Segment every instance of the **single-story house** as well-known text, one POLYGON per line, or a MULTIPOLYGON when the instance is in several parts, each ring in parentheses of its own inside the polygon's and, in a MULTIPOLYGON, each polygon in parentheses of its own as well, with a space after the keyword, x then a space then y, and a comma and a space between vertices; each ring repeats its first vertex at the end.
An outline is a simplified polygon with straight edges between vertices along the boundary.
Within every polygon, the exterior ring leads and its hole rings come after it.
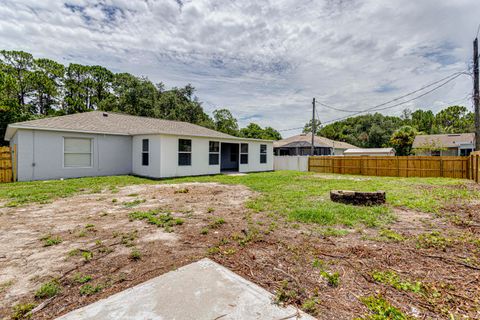
POLYGON ((15 169, 18 181, 39 180, 93 176, 130 174, 154 178, 216 174, 226 171, 248 172, 269 171, 273 170, 273 141, 239 138, 186 122, 173 121, 108 112, 93 111, 89 112, 15 123, 8 125, 5 138, 16 152, 14 156, 17 164, 15 169))
MULTIPOLYGON (((275 155, 283 156, 288 155, 311 155, 311 145, 312 133, 302 134, 279 140, 274 142, 273 146, 275 155)), ((314 136, 314 144, 315 148, 314 153, 316 155, 342 155, 346 149, 357 148, 356 146, 344 142, 336 141, 320 136, 314 136)))
POLYGON ((395 156, 396 153, 394 148, 356 148, 354 149, 348 149, 342 154, 345 156, 395 156))
POLYGON ((446 134, 424 135, 417 135, 412 145, 416 155, 433 156, 469 156, 471 152, 475 151, 475 133, 463 133, 461 134, 446 134))

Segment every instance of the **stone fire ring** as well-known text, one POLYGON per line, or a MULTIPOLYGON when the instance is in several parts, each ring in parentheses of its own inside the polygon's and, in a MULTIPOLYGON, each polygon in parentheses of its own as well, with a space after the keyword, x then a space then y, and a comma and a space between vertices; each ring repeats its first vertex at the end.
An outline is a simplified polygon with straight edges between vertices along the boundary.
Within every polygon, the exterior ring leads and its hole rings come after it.
POLYGON ((386 195, 384 191, 370 192, 364 192, 341 190, 332 190, 330 193, 330 198, 332 201, 346 204, 367 206, 371 206, 384 204, 386 201, 386 195))

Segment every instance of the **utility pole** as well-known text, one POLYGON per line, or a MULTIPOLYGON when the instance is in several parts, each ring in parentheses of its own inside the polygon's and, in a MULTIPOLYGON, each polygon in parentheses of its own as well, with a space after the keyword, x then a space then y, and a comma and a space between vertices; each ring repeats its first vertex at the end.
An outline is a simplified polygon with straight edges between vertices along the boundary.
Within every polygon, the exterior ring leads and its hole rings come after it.
MULTIPOLYGON (((311 154, 313 157, 315 150, 314 139, 316 131, 315 118, 316 111, 315 110, 315 98, 313 98, 312 105, 313 106, 312 111, 312 123, 311 128, 312 132, 311 145, 311 154)), ((480 149, 480 148, 478 149, 479 151, 480 149)))
POLYGON ((475 151, 480 151, 480 110, 479 103, 480 105, 479 86, 479 67, 478 44, 478 38, 475 38, 473 45, 473 54, 474 68, 473 72, 474 76, 474 94, 473 101, 474 99, 475 117, 475 151))

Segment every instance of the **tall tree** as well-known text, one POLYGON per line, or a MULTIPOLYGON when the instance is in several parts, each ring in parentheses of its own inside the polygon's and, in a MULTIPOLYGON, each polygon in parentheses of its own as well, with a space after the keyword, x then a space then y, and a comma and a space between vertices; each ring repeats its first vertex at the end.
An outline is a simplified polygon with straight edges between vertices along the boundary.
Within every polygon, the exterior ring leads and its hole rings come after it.
POLYGON ((407 156, 411 154, 412 146, 414 140, 417 133, 413 127, 409 126, 403 126, 394 132, 390 140, 391 147, 394 147, 398 156, 407 156))
MULTIPOLYGON (((312 119, 307 123, 305 124, 303 129, 303 133, 311 133, 312 131, 312 119)), ((316 129, 314 134, 317 136, 320 131, 321 127, 321 121, 317 119, 315 119, 315 129, 316 129)))
POLYGON ((215 130, 228 134, 235 136, 239 135, 239 128, 237 120, 228 109, 219 109, 214 111, 213 112, 213 119, 215 127, 215 130))
POLYGON ((38 114, 45 115, 52 113, 55 108, 59 106, 60 96, 62 88, 62 81, 65 71, 64 66, 50 59, 38 59, 34 60, 35 70, 31 75, 31 83, 34 94, 32 100, 33 106, 38 114))
POLYGON ((21 51, 10 51, 2 50, 0 53, 0 61, 3 65, 4 71, 8 73, 15 78, 17 87, 17 96, 19 105, 22 107, 26 106, 28 97, 31 92, 31 81, 30 76, 33 66, 33 56, 29 53, 21 51))
POLYGON ((473 112, 469 112, 467 108, 463 106, 451 106, 447 108, 440 111, 435 117, 435 124, 441 128, 443 132, 448 133, 459 133, 474 132, 474 116, 473 112))

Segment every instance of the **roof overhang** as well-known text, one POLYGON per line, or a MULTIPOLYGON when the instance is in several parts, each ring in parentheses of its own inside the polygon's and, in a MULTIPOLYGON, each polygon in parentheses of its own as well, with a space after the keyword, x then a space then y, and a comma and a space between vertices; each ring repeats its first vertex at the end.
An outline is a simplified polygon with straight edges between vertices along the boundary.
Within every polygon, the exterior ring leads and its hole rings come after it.
POLYGON ((4 140, 9 141, 16 133, 18 129, 31 130, 51 131, 56 132, 63 132, 82 133, 91 134, 114 135, 126 136, 147 135, 166 135, 173 136, 196 137, 223 140, 246 141, 253 141, 258 142, 273 143, 273 140, 269 140, 249 138, 236 137, 232 136, 223 137, 219 137, 204 135, 196 135, 164 133, 155 133, 149 132, 134 134, 125 133, 109 132, 96 131, 88 130, 78 130, 57 128, 35 127, 31 126, 17 125, 8 125, 5 134, 4 140))

